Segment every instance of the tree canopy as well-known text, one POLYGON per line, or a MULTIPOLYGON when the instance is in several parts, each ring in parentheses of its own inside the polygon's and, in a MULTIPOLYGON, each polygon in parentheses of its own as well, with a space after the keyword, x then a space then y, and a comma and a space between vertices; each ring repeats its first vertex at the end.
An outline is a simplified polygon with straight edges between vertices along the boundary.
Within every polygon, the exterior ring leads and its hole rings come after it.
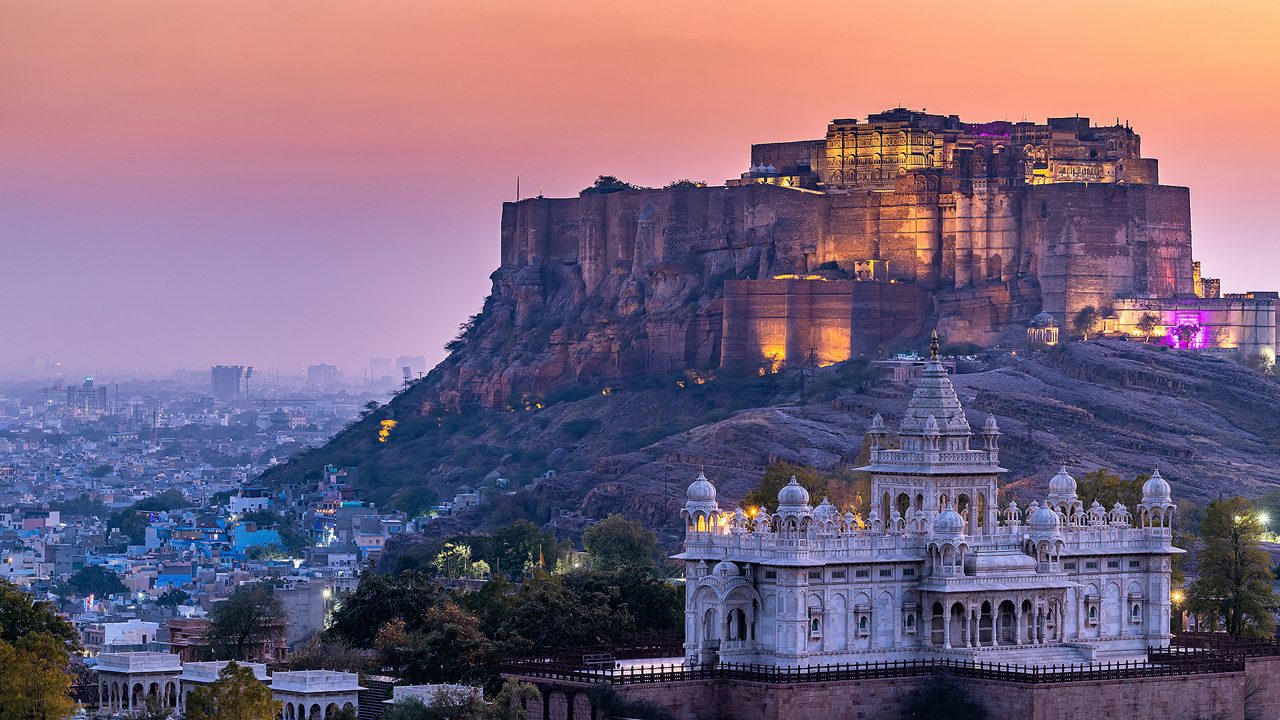
POLYGON ((273 720, 279 716, 281 703, 273 698, 271 690, 256 678, 251 668, 240 665, 233 661, 223 668, 215 682, 195 688, 187 698, 185 720, 273 720))
POLYGON ((4 581, 0 581, 0 720, 64 720, 72 715, 76 707, 69 694, 71 677, 68 671, 69 650, 78 647, 76 631, 47 603, 33 601, 31 597, 4 581))
POLYGON ((236 589, 227 600, 215 606, 211 612, 208 639, 216 659, 239 660, 250 659, 251 652, 280 635, 281 628, 286 620, 286 612, 280 598, 266 585, 245 585, 236 589))
POLYGON ((1272 589, 1275 578, 1270 565, 1270 557, 1261 547, 1260 542, 1264 527, 1252 505, 1245 499, 1238 497, 1209 503, 1200 531, 1204 546, 1199 555, 1199 575, 1187 591, 1187 607, 1210 628, 1221 628, 1234 637, 1253 636, 1269 636, 1275 633, 1276 624, 1272 611, 1279 600, 1272 589))
POLYGON ((1097 327, 1101 324, 1102 316, 1096 307, 1090 305, 1082 308, 1074 314, 1071 321, 1071 325, 1076 334, 1080 335, 1083 339, 1088 340, 1088 336, 1096 331, 1097 327))
POLYGON ((637 522, 629 520, 618 514, 610 514, 603 520, 587 528, 583 535, 583 542, 594 569, 607 571, 628 568, 652 568, 656 566, 659 553, 656 533, 637 522))
POLYGON ((92 595, 100 597, 128 592, 127 588, 120 580, 116 573, 102 566, 86 566, 70 576, 66 582, 68 588, 81 597, 92 595))
POLYGON ((1150 478, 1150 474, 1139 474, 1135 479, 1125 479, 1105 468, 1100 468, 1087 473, 1077 481, 1077 495, 1087 508, 1095 499, 1109 511, 1117 501, 1121 502, 1133 512, 1142 499, 1142 486, 1150 478))

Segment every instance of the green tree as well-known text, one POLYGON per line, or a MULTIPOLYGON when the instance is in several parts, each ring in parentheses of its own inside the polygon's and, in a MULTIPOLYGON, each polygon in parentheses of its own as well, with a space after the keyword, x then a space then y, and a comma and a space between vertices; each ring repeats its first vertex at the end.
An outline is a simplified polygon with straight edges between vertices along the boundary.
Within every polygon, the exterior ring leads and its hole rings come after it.
POLYGON ((70 576, 66 582, 67 586, 75 593, 81 597, 86 597, 91 594, 100 597, 124 593, 128 591, 115 572, 101 566, 86 566, 70 576))
POLYGON ((156 599, 156 604, 162 607, 176 607, 188 603, 190 599, 189 593, 175 587, 171 587, 156 599))
POLYGON ((172 488, 158 495, 146 498, 137 502, 132 506, 132 510, 152 512, 168 511, 191 506, 191 504, 180 490, 172 488))
POLYGON ((1087 341, 1090 334, 1094 333, 1101 322, 1101 315, 1097 308, 1091 305, 1082 308, 1076 312, 1071 321, 1072 329, 1085 340, 1087 341))
POLYGON ((1204 545, 1199 555, 1200 574, 1187 591, 1188 608, 1211 627, 1220 627, 1233 637, 1273 635, 1276 629, 1273 611, 1279 601, 1273 590, 1274 576, 1271 570, 1269 555, 1260 547, 1260 538, 1264 530, 1257 513, 1247 500, 1238 497, 1209 503, 1200 530, 1204 545))
POLYGON ((250 668, 231 662, 220 673, 217 681, 197 688, 187 698, 185 720, 273 720, 279 716, 281 703, 273 699, 271 691, 266 685, 257 679, 250 668))
POLYGON ((429 609, 422 620, 420 629, 408 630, 404 620, 397 618, 382 628, 376 640, 379 651, 386 663, 396 668, 401 677, 412 683, 435 683, 482 679, 486 673, 491 646, 481 629, 477 618, 451 601, 447 600, 429 609))
POLYGON ((238 588, 224 601, 215 606, 211 612, 208 640, 217 659, 247 660, 252 651, 283 635, 283 628, 286 622, 286 612, 280 598, 273 593, 269 587, 260 585, 246 585, 238 588))
POLYGON ((518 520, 513 523, 497 531, 493 536, 491 566, 495 572, 501 572, 518 579, 524 577, 529 569, 555 568, 557 545, 554 535, 543 530, 528 520, 518 520))
POLYGON ((656 566, 659 550, 656 533, 637 522, 629 520, 618 514, 610 514, 603 520, 587 528, 583 535, 584 546, 591 560, 592 567, 599 570, 615 570, 625 568, 652 568, 656 566))
POLYGON ((811 502, 816 505, 827 492, 827 480, 820 471, 813 467, 796 465, 784 462, 769 464, 764 473, 760 486, 747 494, 742 503, 742 507, 776 507, 778 494, 782 487, 788 484, 792 476, 809 492, 811 502))
POLYGON ((1077 495, 1087 508, 1095 499, 1109 512, 1117 501, 1122 502, 1130 511, 1134 511, 1142 498, 1142 486, 1150 478, 1150 474, 1141 474, 1133 479, 1125 479, 1105 468, 1099 468, 1087 473, 1077 481, 1077 495))
POLYGON ((1144 340, 1149 342, 1152 335, 1159 326, 1160 320, 1160 316, 1148 312, 1141 315, 1134 327, 1144 335, 1144 340))
POLYGON ((359 673, 364 673, 376 669, 373 662, 373 655, 370 651, 352 647, 340 641, 329 642, 318 636, 313 636, 289 654, 288 667, 293 670, 323 669, 359 673))
POLYGON ((441 598, 442 592, 429 576, 417 570, 407 570, 396 575, 384 575, 368 572, 363 574, 355 592, 341 600, 333 614, 331 624, 325 635, 329 641, 339 640, 356 647, 371 648, 379 630, 393 620, 402 618, 411 629, 416 629, 428 610, 441 598))
POLYGON ((541 694, 537 687, 529 683, 511 680, 507 680, 493 700, 491 715, 494 720, 527 720, 529 716, 527 707, 536 707, 541 700, 541 694))
POLYGON ((47 602, 38 602, 31 596, 6 581, 0 580, 0 640, 13 646, 29 634, 43 633, 56 639, 71 649, 77 649, 79 645, 79 636, 75 629, 57 613, 55 608, 47 602))
POLYGON ((76 706, 69 696, 71 676, 68 672, 68 645, 63 639, 42 631, 26 633, 13 645, 0 639, 0 720, 64 720, 74 713, 76 706))

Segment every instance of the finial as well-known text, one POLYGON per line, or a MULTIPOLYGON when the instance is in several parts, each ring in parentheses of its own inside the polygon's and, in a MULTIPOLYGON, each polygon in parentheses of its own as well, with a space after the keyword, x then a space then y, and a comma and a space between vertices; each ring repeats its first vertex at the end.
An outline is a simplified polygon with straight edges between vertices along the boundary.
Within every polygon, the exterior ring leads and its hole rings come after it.
POLYGON ((930 358, 933 362, 939 360, 939 341, 936 329, 934 329, 931 334, 930 353, 930 358))

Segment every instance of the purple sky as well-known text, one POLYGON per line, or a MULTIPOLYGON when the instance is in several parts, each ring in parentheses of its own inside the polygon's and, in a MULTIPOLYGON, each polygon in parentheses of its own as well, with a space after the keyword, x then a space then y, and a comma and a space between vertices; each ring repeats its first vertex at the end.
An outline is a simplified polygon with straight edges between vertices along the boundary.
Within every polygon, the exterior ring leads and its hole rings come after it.
POLYGON ((685 176, 719 183, 744 171, 750 142, 820 137, 831 117, 859 116, 900 104, 979 120, 1073 114, 1132 121, 1168 183, 1191 185, 1197 254, 1228 291, 1278 288, 1272 173, 1280 160, 1274 133, 1280 122, 1280 46, 1271 35, 1280 11, 1261 3, 1080 2, 1071 13, 1024 2, 989 2, 984 9, 925 3, 906 42, 899 9, 839 3, 802 10, 755 0, 617 8, 594 2, 553 3, 291 0, 42 2, 0 5, 0 254, 7 311, 0 318, 0 370, 16 368, 29 355, 53 355, 74 371, 159 370, 232 362, 288 371, 307 363, 332 362, 359 378, 369 357, 424 353, 434 363, 462 320, 479 308, 498 258, 498 214, 520 174, 526 194, 572 195, 602 172, 649 185, 685 176))

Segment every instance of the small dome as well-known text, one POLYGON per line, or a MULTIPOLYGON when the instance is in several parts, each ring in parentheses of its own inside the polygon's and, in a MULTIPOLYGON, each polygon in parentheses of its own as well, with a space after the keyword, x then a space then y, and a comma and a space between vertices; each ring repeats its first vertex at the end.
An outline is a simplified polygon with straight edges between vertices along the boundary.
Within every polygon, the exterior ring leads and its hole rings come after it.
POLYGON ((984 424, 984 432, 998 432, 999 428, 994 414, 989 414, 984 424))
POLYGON ((1039 508, 1038 504, 1033 502, 1034 511, 1030 507, 1027 524, 1032 531, 1057 531, 1060 526, 1060 515, 1048 505, 1039 508))
POLYGON ((1144 502, 1157 501, 1164 501, 1171 502, 1171 489, 1169 484, 1160 474, 1157 468, 1143 486, 1143 498, 1144 502))
POLYGON ((1077 487, 1075 479, 1067 472, 1065 467, 1061 467, 1057 474, 1049 481, 1049 491, 1051 495, 1064 496, 1075 496, 1077 487))
POLYGON ((833 506, 825 496, 821 503, 815 508, 814 513, 815 517, 824 520, 832 519, 838 515, 838 512, 834 505, 833 506))
POLYGON ((1033 327, 1052 327, 1057 325, 1057 322, 1053 315, 1047 311, 1042 311, 1031 318, 1030 325, 1033 327))
POLYGON ((778 496, 778 500, 779 506, 807 506, 809 503, 809 494, 807 490, 797 482, 797 478, 793 475, 789 483, 780 490, 778 496))
POLYGON ((933 519, 933 528, 936 534, 962 534, 964 530, 965 524, 964 518, 949 505, 933 519))
POLYGON ((881 414, 877 412, 873 417, 869 429, 871 431, 883 431, 887 428, 881 414))
POLYGON ((706 477, 704 473, 700 472, 697 478, 687 489, 687 499, 689 502, 706 503, 711 503, 716 501, 716 490, 714 486, 706 477))
POLYGON ((736 576, 739 574, 738 567, 732 562, 724 560, 715 565, 712 570, 712 574, 723 577, 736 576))

